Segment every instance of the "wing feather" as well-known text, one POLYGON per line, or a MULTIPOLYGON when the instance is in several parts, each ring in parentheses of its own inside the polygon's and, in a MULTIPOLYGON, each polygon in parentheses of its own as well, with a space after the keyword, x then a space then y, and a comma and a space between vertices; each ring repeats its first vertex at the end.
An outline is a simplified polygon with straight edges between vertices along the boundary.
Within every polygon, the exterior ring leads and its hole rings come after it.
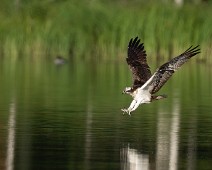
POLYGON ((186 62, 192 57, 199 53, 200 53, 199 45, 193 48, 192 47, 192 46, 185 51, 185 52, 178 56, 172 59, 168 62, 159 67, 156 71, 152 77, 151 81, 146 85, 144 86, 148 88, 150 93, 153 94, 159 91, 161 88, 173 74, 176 71, 186 62))
POLYGON ((128 45, 128 56, 126 59, 127 62, 133 75, 133 88, 141 87, 151 76, 151 72, 149 67, 147 63, 146 55, 146 51, 144 50, 144 46, 142 42, 140 45, 140 38, 139 40, 137 36, 134 40, 132 38, 130 41, 128 45))

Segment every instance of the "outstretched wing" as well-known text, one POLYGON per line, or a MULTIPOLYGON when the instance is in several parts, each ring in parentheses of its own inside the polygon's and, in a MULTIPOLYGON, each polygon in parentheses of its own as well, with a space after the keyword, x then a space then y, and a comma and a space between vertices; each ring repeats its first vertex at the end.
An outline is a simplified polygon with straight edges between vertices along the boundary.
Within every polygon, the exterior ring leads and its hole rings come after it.
POLYGON ((128 47, 128 56, 126 59, 127 62, 133 75, 133 88, 141 87, 151 76, 151 72, 149 67, 147 63, 146 56, 146 50, 145 52, 143 43, 139 44, 140 42, 140 38, 139 40, 137 36, 134 40, 132 38, 130 41, 128 47))
POLYGON ((149 92, 152 94, 153 94, 159 91, 160 89, 167 81, 173 74, 176 71, 186 62, 192 57, 199 53, 200 53, 200 49, 198 47, 200 46, 197 46, 193 48, 192 49, 192 45, 190 48, 185 51, 185 52, 159 67, 154 74, 150 79, 144 86, 143 88, 148 88, 149 92))

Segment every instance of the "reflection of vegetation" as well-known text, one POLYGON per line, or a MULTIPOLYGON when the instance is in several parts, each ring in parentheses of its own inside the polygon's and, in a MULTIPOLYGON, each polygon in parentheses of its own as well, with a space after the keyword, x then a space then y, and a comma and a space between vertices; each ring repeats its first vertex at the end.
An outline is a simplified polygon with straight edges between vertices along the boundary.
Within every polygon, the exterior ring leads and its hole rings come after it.
POLYGON ((145 43, 148 54, 152 55, 156 54, 160 57, 167 57, 174 52, 178 52, 185 49, 191 44, 201 44, 202 50, 202 59, 212 60, 208 53, 211 53, 212 21, 212 8, 210 4, 203 4, 187 6, 186 5, 180 8, 172 5, 163 6, 156 4, 126 1, 111 2, 99 1, 87 1, 83 3, 77 0, 67 1, 17 1, 16 3, 6 2, 2 3, 0 9, 0 34, 1 54, 7 55, 11 55, 16 58, 24 53, 31 56, 36 56, 41 53, 45 53, 49 55, 55 55, 59 53, 65 55, 73 55, 79 58, 87 57, 98 58, 100 56, 105 59, 109 57, 111 59, 117 55, 121 56, 126 50, 126 46, 129 39, 134 36, 139 35, 145 43))
MULTIPOLYGON (((193 163, 197 165, 196 169, 200 169, 203 162, 205 167, 209 169, 210 165, 211 135, 208 136, 212 118, 211 111, 212 107, 211 105, 212 91, 211 87, 212 79, 210 67, 206 67, 203 65, 193 65, 191 61, 171 78, 169 82, 162 88, 159 94, 167 94, 169 99, 144 105, 138 109, 132 117, 122 115, 120 108, 127 106, 131 100, 130 96, 123 96, 121 92, 125 86, 131 85, 130 73, 127 67, 126 63, 122 64, 113 63, 101 64, 93 62, 89 63, 80 63, 71 65, 67 64, 62 67, 57 67, 53 64, 36 62, 35 63, 27 62, 26 63, 18 62, 13 65, 0 63, 0 117, 1 127, 7 127, 8 114, 7 110, 12 98, 15 96, 17 109, 16 137, 15 164, 16 169, 23 169, 22 166, 27 165, 36 169, 62 169, 68 169, 67 166, 71 169, 87 169, 79 167, 86 166, 84 160, 85 156, 86 127, 88 105, 91 105, 92 119, 90 138, 93 140, 90 147, 90 166, 99 169, 119 169, 119 149, 129 147, 136 148, 140 153, 149 155, 151 164, 155 165, 158 128, 158 121, 162 118, 158 116, 158 112, 163 112, 164 124, 169 128, 173 118, 173 108, 180 107, 180 125, 179 133, 175 132, 179 137, 179 161, 180 167, 189 167, 185 162, 189 159, 187 150, 190 146, 189 139, 192 135, 198 139, 193 138, 197 144, 193 152, 197 154, 197 159, 193 163), (197 131, 192 133, 192 125, 197 126, 197 131), (178 105, 174 105, 175 100, 179 101, 178 105), (126 147, 121 145, 126 143, 126 147), (23 157, 28 159, 19 159, 23 157), (203 158, 200 156, 204 154, 203 158)), ((167 129, 163 135, 168 136, 169 129, 167 129)), ((4 129, 2 134, 7 133, 4 129)))

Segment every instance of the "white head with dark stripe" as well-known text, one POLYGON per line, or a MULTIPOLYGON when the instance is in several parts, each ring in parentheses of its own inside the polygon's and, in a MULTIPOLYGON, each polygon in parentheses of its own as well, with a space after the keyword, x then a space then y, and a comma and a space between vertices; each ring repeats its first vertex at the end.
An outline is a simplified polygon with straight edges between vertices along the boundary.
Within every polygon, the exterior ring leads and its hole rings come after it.
POLYGON ((133 91, 134 90, 130 87, 126 87, 123 91, 122 94, 127 94, 131 95, 133 91))

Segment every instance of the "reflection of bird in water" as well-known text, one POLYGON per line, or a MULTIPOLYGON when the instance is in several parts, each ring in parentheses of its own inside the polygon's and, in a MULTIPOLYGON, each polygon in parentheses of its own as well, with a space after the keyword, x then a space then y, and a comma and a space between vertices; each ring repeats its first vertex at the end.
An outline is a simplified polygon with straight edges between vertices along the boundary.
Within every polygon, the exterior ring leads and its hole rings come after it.
POLYGON ((128 146, 129 147, 123 148, 120 151, 121 165, 121 169, 124 170, 146 170, 150 169, 149 159, 149 155, 140 153, 136 149, 132 149, 128 146))
POLYGON ((68 61, 66 59, 60 56, 57 56, 54 61, 55 64, 58 65, 62 65, 66 63, 68 61))
POLYGON ((184 52, 178 56, 172 59, 158 68, 154 74, 152 76, 151 73, 150 68, 147 63, 146 56, 146 52, 144 49, 144 45, 140 43, 140 38, 139 40, 137 36, 135 39, 131 39, 128 46, 128 56, 126 59, 127 63, 129 66, 133 76, 133 83, 132 87, 126 87, 123 93, 131 95, 133 98, 133 100, 130 106, 126 109, 122 109, 122 111, 128 113, 130 116, 130 113, 136 109, 141 104, 146 103, 150 103, 154 100, 157 100, 162 99, 167 97, 165 95, 161 95, 153 96, 156 92, 158 92, 161 88, 173 74, 176 71, 186 62, 192 57, 199 53, 200 53, 200 49, 198 48, 199 46, 192 48, 192 46, 184 52))

